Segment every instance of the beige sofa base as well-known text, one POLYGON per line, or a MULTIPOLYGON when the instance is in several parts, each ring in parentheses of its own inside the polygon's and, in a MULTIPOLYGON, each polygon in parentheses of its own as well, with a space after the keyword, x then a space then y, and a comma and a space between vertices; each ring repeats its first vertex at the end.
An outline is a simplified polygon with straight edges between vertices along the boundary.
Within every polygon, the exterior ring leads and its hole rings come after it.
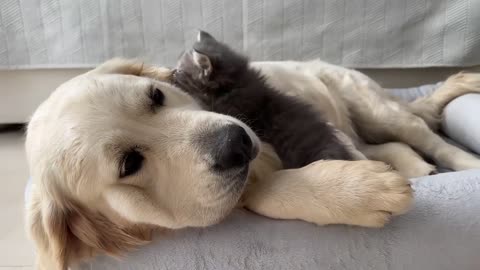
MULTIPOLYGON (((71 78, 88 70, 89 69, 44 69, 40 70, 0 70, 0 124, 13 123, 23 123, 28 121, 29 117, 35 109, 57 86, 71 78)), ((408 87, 437 82, 443 80, 449 75, 460 71, 463 68, 423 68, 421 69, 362 69, 361 71, 375 79, 385 87, 408 87)), ((470 68, 466 69, 480 71, 480 66, 470 68)))

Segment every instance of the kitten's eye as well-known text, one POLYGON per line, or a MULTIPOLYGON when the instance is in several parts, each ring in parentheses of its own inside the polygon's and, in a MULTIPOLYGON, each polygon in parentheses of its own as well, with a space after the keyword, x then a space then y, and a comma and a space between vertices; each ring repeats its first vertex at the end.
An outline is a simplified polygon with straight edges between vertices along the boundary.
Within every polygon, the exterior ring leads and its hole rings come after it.
POLYGON ((164 103, 165 97, 162 91, 157 88, 153 90, 152 91, 150 95, 151 100, 153 101, 153 105, 156 106, 162 106, 164 103))
POLYGON ((144 159, 143 155, 141 153, 136 150, 131 150, 125 154, 122 160, 120 172, 120 178, 126 177, 130 175, 132 175, 139 171, 142 167, 144 159))

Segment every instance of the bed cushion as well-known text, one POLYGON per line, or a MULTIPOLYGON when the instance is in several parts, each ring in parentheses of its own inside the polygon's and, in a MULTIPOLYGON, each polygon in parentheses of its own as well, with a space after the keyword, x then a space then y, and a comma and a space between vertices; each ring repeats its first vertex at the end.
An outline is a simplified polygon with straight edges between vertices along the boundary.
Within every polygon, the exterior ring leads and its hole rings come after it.
POLYGON ((476 153, 480 154, 480 94, 468 94, 454 100, 448 104, 444 111, 444 116, 442 120, 442 129, 448 136, 476 153))
POLYGON ((480 249, 480 217, 478 213, 480 206, 480 169, 460 172, 450 173, 416 179, 413 186, 416 192, 416 201, 413 210, 405 215, 394 218, 393 222, 383 229, 369 229, 337 225, 322 227, 299 221, 285 221, 273 220, 240 210, 234 212, 224 223, 204 229, 185 229, 166 236, 157 237, 151 244, 129 254, 122 260, 102 256, 81 265, 76 269, 94 269, 119 270, 142 269, 146 270, 161 269, 291 269, 388 269, 392 270, 409 269, 435 270, 446 269, 479 270, 480 261, 478 253, 480 249))

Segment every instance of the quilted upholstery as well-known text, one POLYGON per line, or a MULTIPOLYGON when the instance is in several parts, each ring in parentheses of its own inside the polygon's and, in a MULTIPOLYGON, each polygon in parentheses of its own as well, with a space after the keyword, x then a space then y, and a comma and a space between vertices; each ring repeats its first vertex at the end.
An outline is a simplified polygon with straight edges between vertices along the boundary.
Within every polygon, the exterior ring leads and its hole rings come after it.
POLYGON ((195 31, 200 28, 210 31, 217 37, 248 53, 255 60, 301 60, 317 58, 336 64, 352 67, 401 67, 474 65, 480 63, 480 0, 370 0, 366 1, 332 0, 287 0, 279 1, 257 0, 166 0, 148 1, 126 0, 0 0, 0 68, 78 67, 95 65, 114 56, 135 57, 139 56, 161 65, 173 65, 179 54, 194 41, 195 31))

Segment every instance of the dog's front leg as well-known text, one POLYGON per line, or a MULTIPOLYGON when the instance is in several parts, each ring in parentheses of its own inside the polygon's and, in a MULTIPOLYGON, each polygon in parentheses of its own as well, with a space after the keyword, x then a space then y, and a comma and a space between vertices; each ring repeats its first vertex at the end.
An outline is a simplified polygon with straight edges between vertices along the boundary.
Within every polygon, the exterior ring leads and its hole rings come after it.
POLYGON ((356 161, 338 161, 318 161, 299 169, 281 170, 275 172, 264 179, 259 179, 248 188, 244 198, 245 207, 259 214, 273 218, 284 219, 298 219, 322 225, 329 224, 347 224, 371 227, 381 227, 385 225, 391 216, 405 213, 409 208, 412 202, 412 190, 408 181, 397 173, 391 170, 389 166, 381 162, 368 160, 356 161))

